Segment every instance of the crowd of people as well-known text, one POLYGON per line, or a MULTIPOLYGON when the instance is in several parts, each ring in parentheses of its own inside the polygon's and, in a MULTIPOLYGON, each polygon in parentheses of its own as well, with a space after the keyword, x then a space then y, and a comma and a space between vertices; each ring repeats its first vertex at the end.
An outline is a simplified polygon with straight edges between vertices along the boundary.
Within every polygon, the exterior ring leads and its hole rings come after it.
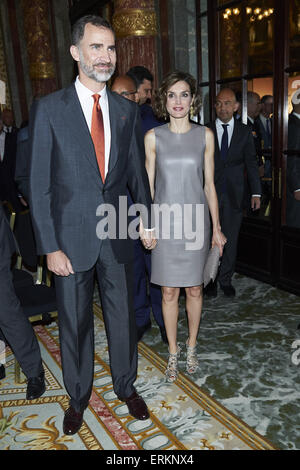
MULTIPOLYGON (((88 15, 78 20, 73 27, 70 52, 78 67, 78 77, 70 86, 37 100, 32 107, 29 124, 18 131, 13 125, 13 113, 3 112, 0 121, 0 177, 1 201, 8 201, 17 213, 29 207, 33 226, 37 253, 46 256, 48 269, 53 273, 58 307, 60 343, 64 382, 70 398, 70 406, 64 415, 63 432, 69 435, 78 432, 82 424, 84 411, 88 405, 93 383, 94 338, 93 327, 93 304, 94 272, 97 276, 109 349, 110 365, 114 391, 118 398, 126 403, 130 414, 141 421, 150 417, 147 405, 134 387, 137 374, 137 343, 151 327, 151 311, 160 329, 161 339, 169 346, 169 357, 165 374, 167 382, 174 382, 178 375, 178 359, 182 350, 177 342, 178 302, 181 288, 185 289, 188 332, 186 343, 186 371, 193 375, 198 368, 197 341, 203 302, 203 273, 209 249, 217 245, 221 258, 217 279, 206 288, 205 295, 216 297, 218 286, 228 298, 236 295, 232 280, 235 268, 238 240, 247 194, 251 211, 259 211, 262 196, 261 177, 270 173, 271 154, 261 149, 272 149, 272 95, 261 98, 254 92, 248 92, 248 125, 243 124, 239 115, 239 100, 233 90, 224 87, 215 99, 216 120, 203 127, 193 121, 199 110, 201 101, 195 78, 184 72, 172 72, 165 77, 152 100, 153 76, 144 66, 135 66, 124 75, 115 77, 109 88, 108 83, 115 72, 116 62, 115 35, 110 25, 100 17, 88 15), (102 205, 110 205, 116 210, 116 220, 120 220, 119 197, 127 197, 129 208, 139 203, 139 238, 133 241, 127 237, 108 237, 105 231, 96 234, 99 220, 105 220, 97 209, 102 205), (169 216, 168 231, 152 208, 157 206, 177 209, 182 217, 169 216), (201 235, 201 244, 189 249, 194 234, 201 235)), ((2 340, 10 344, 28 380, 27 399, 39 398, 46 390, 38 345, 31 326, 22 313, 10 272, 11 256, 16 247, 4 210, 0 204, 0 329, 2 340)), ((293 178, 291 193, 299 206, 300 185, 296 179, 299 157, 287 167, 293 178)), ((289 119, 299 139, 299 104, 289 119)), ((5 370, 1 365, 0 378, 4 378, 5 370)))

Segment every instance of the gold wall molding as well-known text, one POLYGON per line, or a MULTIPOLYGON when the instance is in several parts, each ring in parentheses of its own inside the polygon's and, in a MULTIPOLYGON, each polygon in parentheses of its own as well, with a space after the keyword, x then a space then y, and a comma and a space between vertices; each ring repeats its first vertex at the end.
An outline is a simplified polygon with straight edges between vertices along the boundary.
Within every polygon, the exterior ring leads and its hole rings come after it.
POLYGON ((121 38, 133 36, 153 36, 157 35, 156 15, 154 9, 124 9, 115 13, 113 19, 113 27, 116 33, 117 38, 121 38))
POLYGON ((55 78, 55 73, 54 64, 50 62, 44 62, 40 62, 31 63, 30 66, 30 77, 33 79, 51 79, 55 78))

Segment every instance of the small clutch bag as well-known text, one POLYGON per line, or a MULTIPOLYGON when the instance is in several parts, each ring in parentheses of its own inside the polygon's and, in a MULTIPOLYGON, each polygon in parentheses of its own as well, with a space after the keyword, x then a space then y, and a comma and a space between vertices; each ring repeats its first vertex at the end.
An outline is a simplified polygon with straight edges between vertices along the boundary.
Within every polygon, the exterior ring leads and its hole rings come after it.
POLYGON ((215 245, 214 247, 210 249, 208 255, 204 268, 204 288, 208 285, 210 281, 215 281, 217 275, 220 262, 220 254, 218 246, 215 245))

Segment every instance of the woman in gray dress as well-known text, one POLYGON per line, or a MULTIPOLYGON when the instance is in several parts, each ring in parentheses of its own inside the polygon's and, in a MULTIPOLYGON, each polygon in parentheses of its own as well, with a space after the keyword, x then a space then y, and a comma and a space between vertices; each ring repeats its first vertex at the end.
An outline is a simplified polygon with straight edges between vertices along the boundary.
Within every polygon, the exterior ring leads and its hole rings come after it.
POLYGON ((204 266, 210 246, 218 245, 221 256, 226 239, 220 229, 218 203, 214 183, 214 137, 212 131, 190 121, 191 111, 198 112, 200 99, 197 93, 196 81, 189 73, 173 72, 166 77, 156 95, 154 108, 158 117, 169 118, 169 122, 148 132, 145 137, 146 164, 156 215, 157 246, 152 253, 152 267, 151 282, 162 286, 162 309, 169 345, 169 358, 165 377, 171 382, 177 379, 178 371, 177 363, 181 350, 177 342, 178 305, 180 288, 184 287, 186 292, 186 309, 188 317, 189 336, 186 343, 187 353, 186 366, 188 373, 194 373, 198 366, 196 346, 202 308, 203 297, 202 290, 204 266), (212 239, 211 234, 209 210, 213 224, 212 239), (205 182, 203 189, 203 174, 205 182))

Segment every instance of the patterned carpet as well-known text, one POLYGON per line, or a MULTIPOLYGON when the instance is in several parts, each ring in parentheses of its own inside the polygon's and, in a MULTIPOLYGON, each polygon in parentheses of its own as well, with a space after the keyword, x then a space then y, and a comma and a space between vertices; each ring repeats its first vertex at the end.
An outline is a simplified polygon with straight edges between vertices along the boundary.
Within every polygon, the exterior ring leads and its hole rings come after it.
MULTIPOLYGON (((270 441, 278 448, 284 450, 300 450, 300 428, 299 424, 300 410, 300 330, 296 329, 300 321, 300 297, 291 294, 250 278, 235 274, 233 282, 237 292, 235 299, 225 297, 221 291, 215 299, 204 298, 203 312, 198 339, 198 355, 200 366, 193 379, 197 385, 225 407, 270 441)), ((152 329, 144 335, 143 341, 158 353, 160 357, 167 359, 167 347, 162 343, 157 325, 153 321, 152 329)), ((183 346, 187 337, 187 323, 183 298, 181 296, 178 332, 179 341, 183 346)), ((180 362, 180 367, 184 371, 184 362, 180 362)))
POLYGON ((143 421, 137 421, 130 416, 126 405, 118 400, 112 389, 111 377, 109 372, 107 344, 100 308, 95 304, 95 374, 93 391, 89 407, 84 414, 84 425, 76 436, 65 436, 62 432, 63 411, 68 407, 68 400, 63 385, 60 362, 58 331, 56 324, 34 327, 40 343, 46 375, 47 390, 44 396, 37 400, 30 402, 24 399, 26 384, 16 385, 14 381, 14 356, 8 349, 6 366, 7 376, 0 384, 0 450, 6 450, 84 450, 139 450, 227 450, 274 449, 271 443, 229 411, 182 373, 175 384, 165 383, 164 375, 165 361, 153 349, 141 342, 139 346, 139 367, 136 388, 146 401, 151 413, 150 419, 143 421))

